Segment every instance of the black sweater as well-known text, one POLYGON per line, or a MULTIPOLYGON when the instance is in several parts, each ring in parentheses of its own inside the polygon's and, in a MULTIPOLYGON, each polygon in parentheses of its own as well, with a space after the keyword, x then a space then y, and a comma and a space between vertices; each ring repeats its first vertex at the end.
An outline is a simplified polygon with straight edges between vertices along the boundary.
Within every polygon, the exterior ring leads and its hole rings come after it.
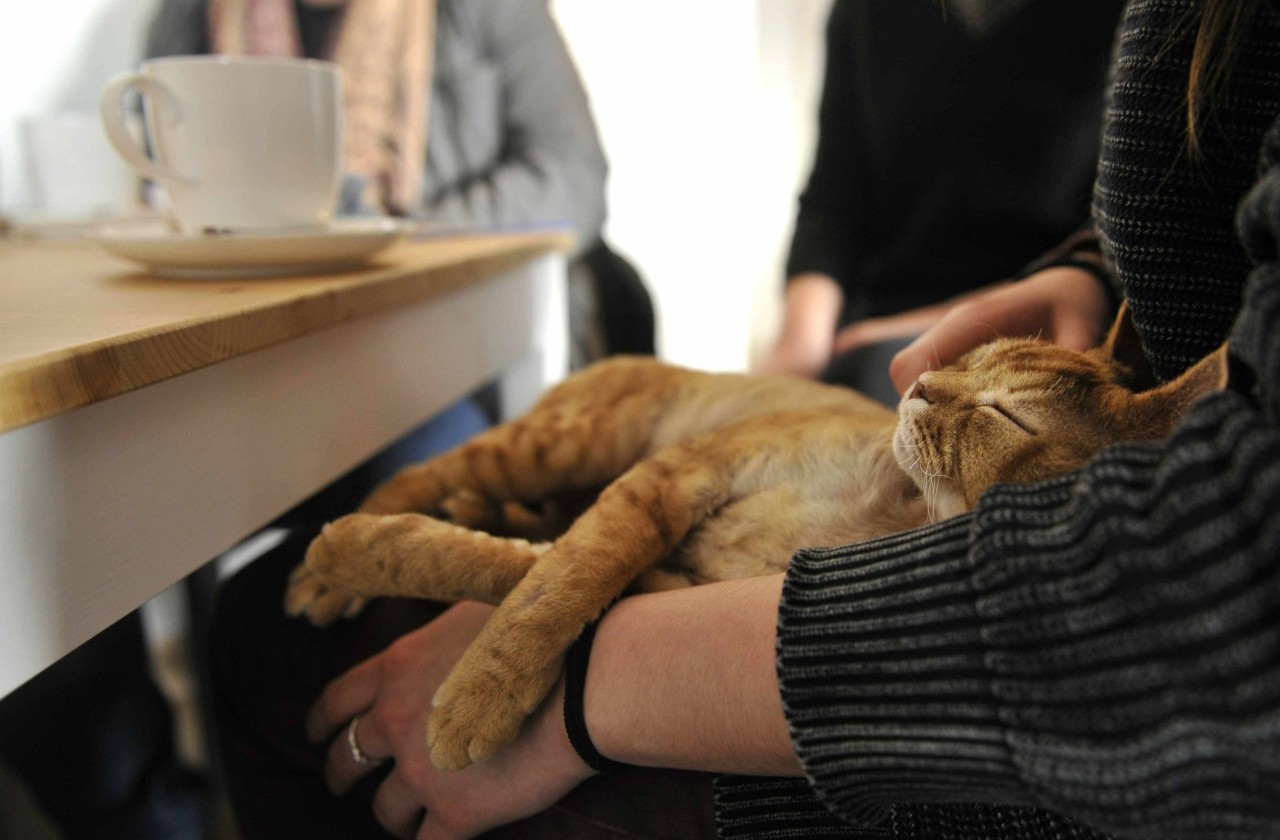
POLYGON ((1000 486, 985 494, 972 514, 872 543, 797 554, 786 581, 779 620, 778 669, 786 714, 808 781, 722 779, 718 789, 722 837, 1053 838, 1129 837, 1158 839, 1280 838, 1280 161, 1280 7, 1264 0, 1240 48, 1239 62, 1206 134, 1203 161, 1186 156, 1179 98, 1185 86, 1191 0, 1131 0, 1116 65, 1116 86, 1103 148, 1096 200, 1098 223, 1156 369, 1168 377, 1231 332, 1232 389, 1202 400, 1166 442, 1114 446, 1077 474, 1033 486, 1000 486), (1239 240, 1228 235, 1238 206, 1239 240))
POLYGON ((831 275, 845 290, 845 322, 929 303, 1007 277, 1075 230, 1087 216, 1101 127, 1106 70, 1123 0, 986 0, 990 21, 984 26, 968 25, 957 0, 941 6, 936 0, 836 0, 826 27, 826 58, 817 147, 811 175, 802 193, 786 268, 789 278, 810 271, 831 275))

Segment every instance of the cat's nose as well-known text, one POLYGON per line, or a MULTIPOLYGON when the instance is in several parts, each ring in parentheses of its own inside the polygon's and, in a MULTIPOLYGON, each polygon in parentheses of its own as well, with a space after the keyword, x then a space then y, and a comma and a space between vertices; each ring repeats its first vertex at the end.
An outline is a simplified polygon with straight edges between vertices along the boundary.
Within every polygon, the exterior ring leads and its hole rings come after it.
POLYGON ((931 402, 922 377, 916 380, 909 389, 906 395, 907 399, 921 399, 927 403, 931 404, 931 402))

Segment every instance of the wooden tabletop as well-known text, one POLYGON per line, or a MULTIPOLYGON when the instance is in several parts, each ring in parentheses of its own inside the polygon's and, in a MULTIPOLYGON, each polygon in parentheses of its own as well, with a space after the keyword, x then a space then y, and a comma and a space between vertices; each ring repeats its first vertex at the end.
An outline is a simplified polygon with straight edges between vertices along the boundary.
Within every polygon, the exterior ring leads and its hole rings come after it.
POLYGON ((321 275, 227 280, 158 278, 129 262, 109 255, 92 243, 0 242, 0 433, 245 353, 409 302, 426 299, 520 264, 534 254, 571 248, 572 238, 561 231, 440 237, 396 245, 359 269, 321 275))

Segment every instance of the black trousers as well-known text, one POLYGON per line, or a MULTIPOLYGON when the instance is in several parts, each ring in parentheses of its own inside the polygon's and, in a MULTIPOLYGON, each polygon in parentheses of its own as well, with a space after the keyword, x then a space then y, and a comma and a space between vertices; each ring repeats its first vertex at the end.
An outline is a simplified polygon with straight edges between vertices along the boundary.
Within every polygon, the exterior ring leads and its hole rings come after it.
POLYGON ((24 785, 55 827, 69 840, 196 840, 204 836, 208 806, 204 781, 179 762, 174 745, 170 707, 152 677, 140 614, 134 612, 100 633, 0 701, 0 761, 24 785))

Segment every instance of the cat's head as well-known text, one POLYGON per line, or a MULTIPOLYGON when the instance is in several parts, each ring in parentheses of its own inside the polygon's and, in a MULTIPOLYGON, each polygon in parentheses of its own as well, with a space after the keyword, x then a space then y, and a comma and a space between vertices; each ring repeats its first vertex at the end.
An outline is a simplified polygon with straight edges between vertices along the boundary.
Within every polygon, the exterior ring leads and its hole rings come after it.
POLYGON ((950 367, 924 373, 905 393, 899 405, 894 451, 898 461, 922 490, 934 520, 970 510, 984 490, 997 482, 1032 481, 1072 471, 1109 445, 1123 441, 1160 439, 1167 435, 1195 401, 1208 392, 1225 387, 1227 375, 1226 347, 1219 349, 1172 382, 1156 387, 1124 307, 1101 348, 1079 353, 1035 339, 1001 339, 972 351, 950 367))

